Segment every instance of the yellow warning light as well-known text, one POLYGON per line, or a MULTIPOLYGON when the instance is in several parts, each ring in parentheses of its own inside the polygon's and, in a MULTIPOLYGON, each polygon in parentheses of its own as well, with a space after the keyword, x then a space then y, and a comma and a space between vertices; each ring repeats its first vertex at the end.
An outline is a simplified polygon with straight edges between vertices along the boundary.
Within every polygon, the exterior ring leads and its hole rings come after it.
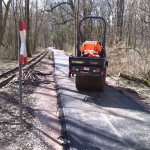
POLYGON ((84 64, 84 61, 71 61, 72 64, 84 64))
POLYGON ((97 63, 99 62, 90 62, 90 64, 95 65, 99 64, 97 63))

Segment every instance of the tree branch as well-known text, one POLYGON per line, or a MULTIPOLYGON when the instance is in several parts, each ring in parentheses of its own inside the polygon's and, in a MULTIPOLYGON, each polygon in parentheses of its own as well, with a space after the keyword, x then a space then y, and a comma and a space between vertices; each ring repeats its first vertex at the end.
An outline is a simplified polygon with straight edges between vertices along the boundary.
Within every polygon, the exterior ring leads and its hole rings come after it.
POLYGON ((110 0, 107 0, 110 11, 110 15, 112 13, 113 15, 112 7, 109 1, 110 0))
POLYGON ((74 21, 74 19, 68 19, 70 20, 66 20, 62 22, 54 24, 57 25, 65 25, 67 23, 71 21, 74 21))
MULTIPOLYGON (((138 50, 134 48, 128 47, 119 47, 115 49, 117 50, 121 50, 119 49, 126 50, 133 50, 137 52, 141 57, 142 59, 143 57, 139 50, 138 50)), ((115 52, 114 51, 114 53, 115 53, 115 52)))
POLYGON ((65 10, 64 8, 60 6, 61 10, 62 9, 68 14, 72 17, 75 18, 72 14, 67 11, 66 12, 66 8, 65 10))
POLYGON ((7 6, 4 0, 1 1, 4 3, 5 7, 7 6))
POLYGON ((74 5, 72 3, 68 2, 64 2, 60 3, 50 9, 44 10, 43 11, 51 12, 52 13, 54 9, 62 5, 67 4, 71 7, 72 10, 74 10, 74 5))
POLYGON ((66 4, 70 5, 70 6, 73 11, 74 7, 73 4, 68 2, 63 2, 61 3, 60 3, 55 6, 51 9, 51 12, 56 8, 60 6, 61 5, 66 4))

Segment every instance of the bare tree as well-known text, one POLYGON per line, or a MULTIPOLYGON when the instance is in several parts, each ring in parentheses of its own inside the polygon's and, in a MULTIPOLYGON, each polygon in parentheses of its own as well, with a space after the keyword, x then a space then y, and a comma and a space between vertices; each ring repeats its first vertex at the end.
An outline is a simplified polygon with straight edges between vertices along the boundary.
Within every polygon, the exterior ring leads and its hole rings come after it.
POLYGON ((2 0, 0 0, 0 30, 2 28, 2 24, 3 16, 2 4, 2 0))
POLYGON ((124 8, 124 0, 117 0, 117 23, 116 28, 117 26, 117 39, 118 37, 117 41, 119 42, 122 41, 122 36, 123 26, 123 22, 124 8))
POLYGON ((2 44, 3 39, 5 32, 6 26, 8 15, 10 5, 12 0, 9 0, 6 5, 4 2, 5 6, 5 10, 6 8, 2 22, 2 28, 0 28, 0 47, 2 44))
POLYGON ((32 55, 30 48, 30 43, 29 38, 30 34, 29 36, 30 30, 30 23, 29 10, 29 3, 30 1, 29 0, 25 0, 25 18, 27 22, 27 34, 26 41, 27 55, 29 57, 33 56, 32 55))

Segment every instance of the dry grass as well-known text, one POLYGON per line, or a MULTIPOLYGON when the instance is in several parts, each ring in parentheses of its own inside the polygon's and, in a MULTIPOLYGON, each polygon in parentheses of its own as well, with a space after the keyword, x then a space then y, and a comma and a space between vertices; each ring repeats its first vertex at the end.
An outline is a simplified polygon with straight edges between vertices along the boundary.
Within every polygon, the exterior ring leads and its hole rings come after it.
POLYGON ((122 46, 118 46, 111 48, 110 47, 107 51, 107 55, 109 63, 108 73, 114 75, 121 73, 123 73, 131 75, 138 77, 141 77, 146 78, 148 75, 149 70, 150 72, 150 55, 146 55, 146 52, 141 53, 141 52, 131 48, 124 46, 126 45, 120 45, 122 46))
POLYGON ((75 55, 75 48, 73 46, 69 45, 65 45, 65 50, 64 50, 67 55, 75 55))

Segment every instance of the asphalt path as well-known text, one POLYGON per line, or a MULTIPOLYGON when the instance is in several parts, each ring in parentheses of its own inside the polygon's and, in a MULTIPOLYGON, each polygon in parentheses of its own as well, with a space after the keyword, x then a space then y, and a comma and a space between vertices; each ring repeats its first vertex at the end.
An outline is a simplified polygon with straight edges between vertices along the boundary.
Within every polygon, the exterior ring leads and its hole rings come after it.
POLYGON ((64 114, 66 122, 66 128, 69 139, 70 150, 150 150, 150 113, 143 108, 138 104, 115 88, 107 84, 103 93, 99 92, 89 91, 84 91, 80 92, 76 90, 75 85, 75 78, 68 78, 68 56, 63 53, 65 52, 54 49, 52 49, 54 53, 55 66, 55 70, 56 80, 59 87, 59 91, 61 99, 64 114))

